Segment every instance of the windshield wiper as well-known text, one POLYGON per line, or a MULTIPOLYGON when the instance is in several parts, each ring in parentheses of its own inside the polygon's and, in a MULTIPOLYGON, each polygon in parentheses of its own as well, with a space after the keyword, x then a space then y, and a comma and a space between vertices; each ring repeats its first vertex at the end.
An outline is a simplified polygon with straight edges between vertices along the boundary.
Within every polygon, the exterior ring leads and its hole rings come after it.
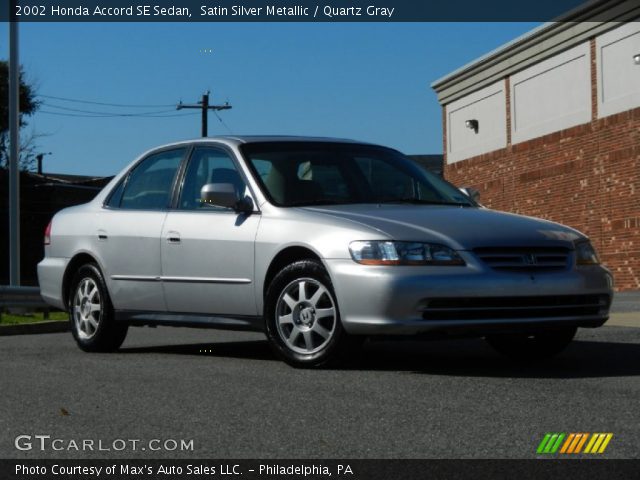
POLYGON ((472 205, 468 203, 457 202, 439 201, 435 201, 420 199, 413 197, 403 198, 391 199, 379 201, 376 203, 385 204, 395 203, 402 204, 408 204, 431 205, 439 205, 456 206, 471 207, 472 205))

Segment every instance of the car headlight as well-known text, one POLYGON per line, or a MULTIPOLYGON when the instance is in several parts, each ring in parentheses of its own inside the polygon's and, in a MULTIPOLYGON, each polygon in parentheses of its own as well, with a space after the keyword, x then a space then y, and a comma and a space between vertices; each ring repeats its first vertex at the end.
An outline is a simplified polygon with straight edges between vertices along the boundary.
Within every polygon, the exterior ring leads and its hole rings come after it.
POLYGON ((360 264, 371 265, 465 265, 463 259, 452 249, 442 245, 417 242, 377 241, 355 241, 350 243, 349 248, 353 260, 360 264))
POLYGON ((596 265, 600 263, 596 252, 594 248, 589 241, 584 241, 582 242, 576 243, 575 247, 576 251, 576 261, 577 265, 596 265))

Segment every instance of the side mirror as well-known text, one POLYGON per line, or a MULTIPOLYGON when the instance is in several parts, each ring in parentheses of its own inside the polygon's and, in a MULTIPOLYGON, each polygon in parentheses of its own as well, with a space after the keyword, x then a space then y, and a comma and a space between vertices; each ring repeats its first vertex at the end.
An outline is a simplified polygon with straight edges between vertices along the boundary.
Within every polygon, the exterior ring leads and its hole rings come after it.
POLYGON ((461 186, 460 191, 473 200, 478 203, 479 203, 480 197, 480 193, 476 188, 470 187, 462 187, 461 186))
POLYGON ((253 202, 250 197, 239 198, 234 185, 230 183, 213 183, 211 184, 205 184, 201 189, 200 196, 200 200, 204 205, 208 205, 229 208, 242 213, 249 213, 253 211, 253 202))

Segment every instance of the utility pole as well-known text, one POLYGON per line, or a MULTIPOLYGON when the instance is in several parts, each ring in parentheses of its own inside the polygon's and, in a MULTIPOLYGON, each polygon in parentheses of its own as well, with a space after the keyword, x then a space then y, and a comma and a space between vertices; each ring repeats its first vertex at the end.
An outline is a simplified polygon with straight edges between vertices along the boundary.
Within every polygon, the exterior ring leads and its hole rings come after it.
MULTIPOLYGON (((10 141, 9 164, 9 242, 10 286, 20 286, 20 232, 19 153, 19 85, 20 77, 19 73, 18 40, 18 22, 13 9, 11 9, 10 17, 9 40, 10 51, 9 62, 9 135, 10 141)), ((9 2, 10 6, 14 2, 9 2)))
POLYGON ((186 109, 201 109, 202 113, 202 117, 201 122, 202 125, 201 132, 202 137, 208 137, 208 111, 211 110, 218 111, 231 109, 233 107, 227 103, 226 101, 224 105, 209 105, 209 90, 202 96, 202 100, 195 105, 186 105, 181 102, 177 105, 176 110, 186 109))
POLYGON ((43 157, 46 155, 50 155, 53 153, 51 152, 48 152, 44 153, 40 153, 36 155, 37 165, 37 173, 40 175, 44 174, 43 173, 43 157))

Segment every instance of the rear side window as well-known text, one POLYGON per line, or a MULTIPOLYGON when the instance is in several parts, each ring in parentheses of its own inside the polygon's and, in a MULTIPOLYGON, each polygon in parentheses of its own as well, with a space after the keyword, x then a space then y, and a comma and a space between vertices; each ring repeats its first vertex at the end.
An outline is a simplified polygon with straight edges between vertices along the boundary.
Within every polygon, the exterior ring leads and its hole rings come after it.
POLYGON ((130 173, 125 185, 119 207, 123 209, 158 210, 166 209, 169 205, 171 197, 173 182, 186 149, 176 149, 153 154, 145 159, 130 173))

